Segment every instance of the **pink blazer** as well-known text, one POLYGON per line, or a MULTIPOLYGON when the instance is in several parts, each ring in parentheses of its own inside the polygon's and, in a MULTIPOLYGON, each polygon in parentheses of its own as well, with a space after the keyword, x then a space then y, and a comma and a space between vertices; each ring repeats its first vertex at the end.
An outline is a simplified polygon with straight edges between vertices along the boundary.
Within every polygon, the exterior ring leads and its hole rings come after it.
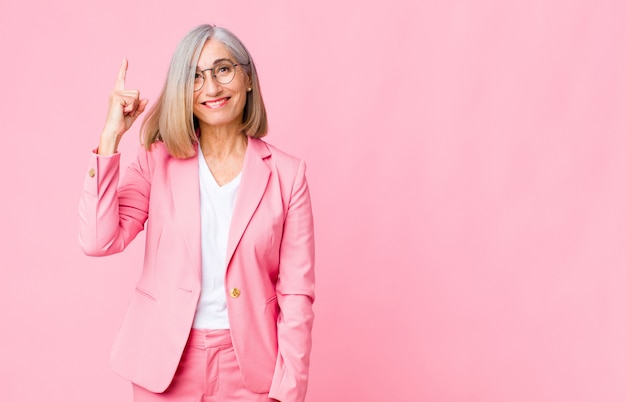
MULTIPOLYGON (((201 242, 198 163, 197 157, 183 160, 171 157, 159 141, 148 151, 140 148, 136 161, 130 166, 119 184, 119 153, 109 157, 92 155, 80 203, 80 244, 86 254, 96 256, 113 254, 123 250, 147 224, 144 267, 120 330, 113 345, 112 364, 114 371, 133 382, 153 392, 163 392, 169 385, 176 370, 191 328, 201 288, 201 242)), ((227 303, 233 344, 241 369, 243 382, 249 389, 282 401, 304 401, 307 386, 314 299, 314 252, 313 221, 304 163, 260 140, 249 138, 228 240, 226 281, 227 303)))

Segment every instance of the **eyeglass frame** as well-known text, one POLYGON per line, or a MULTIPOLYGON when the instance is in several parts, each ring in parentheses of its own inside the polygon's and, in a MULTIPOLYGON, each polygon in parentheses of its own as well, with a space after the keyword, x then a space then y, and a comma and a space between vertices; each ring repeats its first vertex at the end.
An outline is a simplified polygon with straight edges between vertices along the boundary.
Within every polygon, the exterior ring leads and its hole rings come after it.
MULTIPOLYGON (((221 82, 218 80, 214 70, 217 67, 214 62, 214 67, 205 69, 204 70, 196 71, 196 73, 201 73, 202 79, 202 85, 197 89, 192 90, 195 92, 200 91, 203 87, 206 80, 206 76, 205 72, 210 70, 212 78, 219 84, 224 85, 230 84, 234 79, 236 75, 236 66, 249 66, 251 62, 245 63, 233 63, 231 60, 225 59, 223 60, 219 60, 219 62, 227 62, 232 64, 233 70, 233 75, 231 79, 227 82, 221 82)), ((195 82, 195 77, 194 80, 195 82)))

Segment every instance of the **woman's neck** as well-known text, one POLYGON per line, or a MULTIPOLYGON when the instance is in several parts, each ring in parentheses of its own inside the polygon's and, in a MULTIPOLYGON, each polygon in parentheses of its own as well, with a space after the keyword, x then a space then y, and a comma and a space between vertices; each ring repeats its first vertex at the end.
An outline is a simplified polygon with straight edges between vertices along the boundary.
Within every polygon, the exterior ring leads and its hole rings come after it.
POLYGON ((201 127, 199 140, 201 149, 205 157, 210 157, 218 160, 230 157, 231 156, 244 154, 247 146, 247 136, 240 131, 238 127, 236 129, 225 127, 201 127))

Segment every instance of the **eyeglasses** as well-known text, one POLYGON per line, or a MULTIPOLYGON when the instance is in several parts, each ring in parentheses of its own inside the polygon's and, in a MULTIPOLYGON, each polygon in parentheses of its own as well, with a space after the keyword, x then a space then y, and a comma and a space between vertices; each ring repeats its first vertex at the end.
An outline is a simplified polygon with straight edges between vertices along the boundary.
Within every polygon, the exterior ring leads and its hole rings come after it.
POLYGON ((220 84, 228 84, 234 79, 236 70, 235 67, 240 66, 246 66, 250 63, 242 64, 235 64, 227 60, 222 60, 215 64, 214 67, 195 72, 194 79, 194 91, 199 91, 203 87, 206 77, 206 72, 210 71, 213 78, 220 84))

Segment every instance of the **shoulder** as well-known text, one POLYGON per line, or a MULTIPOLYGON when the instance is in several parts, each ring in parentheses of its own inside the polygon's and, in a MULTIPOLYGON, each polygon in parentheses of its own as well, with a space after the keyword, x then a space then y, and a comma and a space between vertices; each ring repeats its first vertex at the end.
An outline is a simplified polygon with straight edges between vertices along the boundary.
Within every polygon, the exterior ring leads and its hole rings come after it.
POLYGON ((165 145, 162 141, 157 141, 152 143, 148 149, 144 145, 140 145, 139 149, 137 153, 139 159, 144 161, 152 165, 157 166, 162 165, 166 165, 174 161, 181 160, 174 157, 170 154, 165 145))
MULTIPOLYGON (((164 143, 160 141, 156 141, 147 149, 143 144, 138 147, 135 163, 130 166, 134 169, 140 171, 143 176, 147 178, 162 174, 169 171, 170 167, 177 165, 182 165, 187 166, 187 160, 179 159, 172 156, 168 151, 164 143)), ((189 160, 193 160, 191 157, 189 160)))
POLYGON ((304 161, 302 159, 288 153, 261 139, 249 138, 249 146, 251 146, 264 157, 268 157, 277 170, 284 171, 292 171, 295 173, 300 167, 304 165, 304 161))
POLYGON ((149 149, 142 145, 141 148, 146 155, 147 158, 154 160, 162 160, 172 158, 167 149, 165 145, 162 141, 156 141, 150 145, 149 149))

